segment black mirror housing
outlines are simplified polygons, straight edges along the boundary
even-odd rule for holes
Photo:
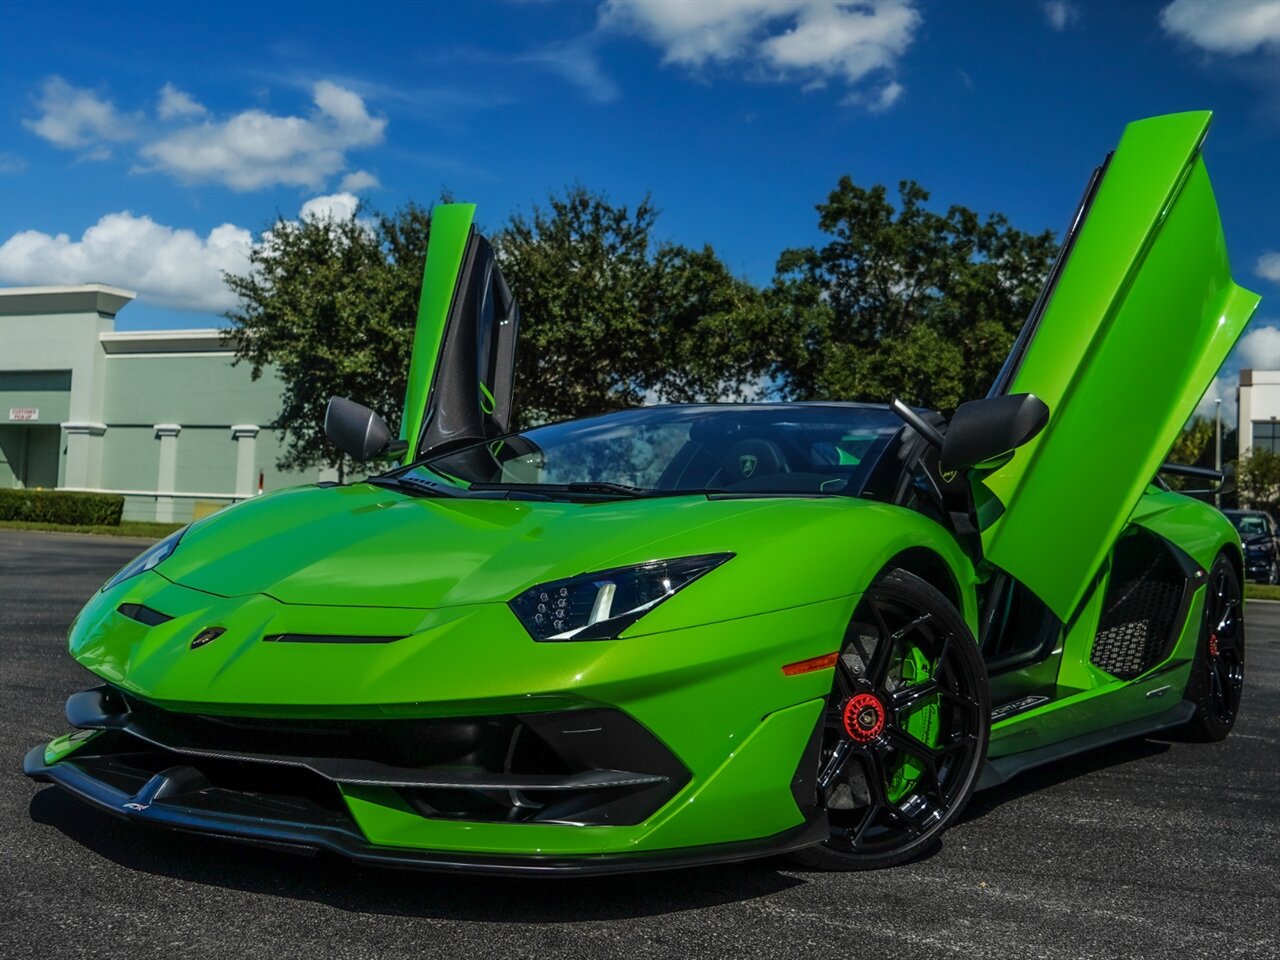
[[[374,411],[350,399],[334,396],[329,400],[324,421],[324,433],[341,451],[357,461],[365,461],[404,450],[403,442],[394,440],[388,426]]]
[[[957,409],[948,426],[940,451],[939,468],[946,474],[981,466],[1003,458],[1038,435],[1048,422],[1050,412],[1046,404],[1033,394],[1015,394],[987,398],[964,403]]]

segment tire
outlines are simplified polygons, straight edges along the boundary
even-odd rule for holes
[[[1280,585],[1280,559],[1273,560],[1270,571],[1270,576],[1267,581],[1268,584],[1273,585]]]
[[[1206,588],[1204,611],[1198,644],[1184,698],[1196,707],[1195,714],[1180,730],[1189,739],[1208,742],[1223,740],[1230,732],[1236,720],[1243,690],[1245,639],[1244,617],[1239,574],[1225,555],[1220,555],[1212,567]]]
[[[847,630],[827,708],[818,777],[818,805],[826,810],[832,831],[829,840],[791,855],[804,866],[815,869],[848,871],[884,868],[910,861],[930,850],[966,807],[983,769],[989,737],[990,697],[985,668],[977,646],[962,617],[940,591],[913,574],[896,568],[876,581],[862,599]]]

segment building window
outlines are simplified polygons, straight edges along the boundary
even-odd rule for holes
[[[1253,441],[1252,445],[1255,449],[1259,448],[1268,450],[1274,453],[1280,453],[1280,421],[1254,421],[1252,425],[1253,435]]]

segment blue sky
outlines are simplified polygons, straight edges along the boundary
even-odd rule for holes
[[[660,233],[687,244],[711,243],[736,272],[766,283],[780,249],[817,241],[814,207],[846,172],[861,184],[916,178],[937,202],[1005,212],[1018,228],[1061,230],[1089,172],[1132,118],[1209,107],[1217,114],[1207,153],[1238,279],[1267,297],[1236,365],[1280,360],[1280,162],[1280,0],[933,2],[929,0],[706,0],[492,3],[0,4],[0,283],[107,282],[139,290],[139,301],[120,314],[119,328],[211,325],[227,304],[218,270],[240,266],[253,235],[278,213],[294,218],[303,209],[343,209],[356,194],[378,209],[435,198],[443,187],[480,205],[480,220],[491,227],[575,180],[629,204],[650,192],[661,210]]]

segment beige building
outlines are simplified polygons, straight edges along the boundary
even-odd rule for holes
[[[234,350],[215,329],[115,331],[115,316],[135,298],[133,292],[98,284],[72,286],[0,288],[0,487],[104,492],[125,495],[125,518],[184,522],[255,493],[318,479],[318,471],[284,472],[275,466],[282,452],[283,435],[275,421],[280,408],[281,384],[271,369],[254,382],[247,364],[234,364]]]
[[[1260,370],[1242,369],[1239,376],[1238,407],[1239,450],[1242,455],[1254,448],[1266,449],[1280,454],[1280,370]]]

